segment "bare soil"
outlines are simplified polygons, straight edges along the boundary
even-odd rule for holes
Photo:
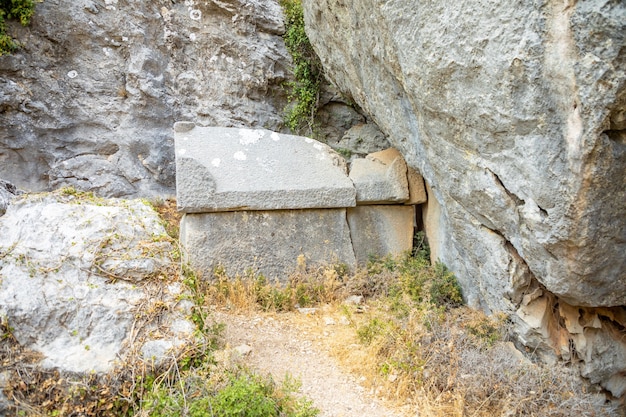
[[[362,385],[364,379],[349,373],[342,369],[331,355],[325,339],[333,337],[336,331],[347,325],[337,315],[326,314],[322,308],[278,314],[252,313],[241,315],[221,311],[215,313],[216,320],[226,325],[225,335],[227,346],[243,353],[245,364],[262,374],[271,374],[276,382],[282,382],[287,374],[299,380],[302,384],[300,392],[312,401],[320,411],[320,417],[397,417],[405,415],[403,410],[391,408]]]

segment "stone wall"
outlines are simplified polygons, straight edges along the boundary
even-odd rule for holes
[[[399,255],[412,249],[416,205],[425,202],[423,179],[415,171],[410,173],[401,155],[394,149],[373,153],[364,158],[353,161],[350,173],[344,159],[328,146],[309,138],[280,134],[266,130],[200,127],[189,123],[176,123],[175,128],[177,164],[177,200],[179,207],[185,214],[181,222],[180,239],[192,266],[208,278],[220,266],[231,276],[251,271],[285,282],[289,275],[304,266],[315,267],[332,264],[343,264],[351,269],[367,263],[371,256]]]

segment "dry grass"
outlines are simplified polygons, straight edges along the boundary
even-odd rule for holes
[[[514,348],[507,338],[508,323],[505,315],[488,316],[459,304],[453,277],[442,265],[430,266],[423,254],[398,260],[386,259],[371,263],[367,269],[349,275],[341,268],[326,267],[306,272],[302,270],[280,285],[251,274],[230,279],[218,270],[217,280],[207,288],[209,303],[228,309],[243,311],[253,309],[278,312],[289,311],[302,307],[326,304],[325,313],[336,316],[334,321],[350,323],[333,329],[332,336],[328,336],[328,327],[318,320],[315,325],[309,316],[300,315],[300,324],[319,336],[347,370],[364,378],[364,383],[373,394],[422,417],[461,416],[613,416],[623,412],[607,401],[605,395],[590,387],[577,376],[577,371],[564,365],[548,366],[535,363]],[[366,301],[362,305],[344,304],[346,297],[354,294],[364,296]]]

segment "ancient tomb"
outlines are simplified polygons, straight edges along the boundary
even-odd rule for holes
[[[393,148],[353,161],[350,173],[346,161],[328,146],[312,139],[257,129],[202,127],[186,122],[175,123],[178,209],[184,213],[181,223],[180,239],[191,265],[205,276],[210,276],[215,267],[222,266],[231,276],[251,269],[268,277],[283,280],[305,262],[308,267],[336,263],[345,264],[351,269],[366,262],[372,256],[397,255],[412,248],[416,205],[427,201],[422,177],[407,166],[401,155]]]

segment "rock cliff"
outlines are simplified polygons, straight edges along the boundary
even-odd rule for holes
[[[207,125],[279,128],[286,100],[282,82],[289,77],[289,59],[281,35],[284,31],[282,11],[276,1],[239,0],[181,1],[47,0],[38,5],[31,26],[24,28],[16,24],[9,29],[24,46],[14,55],[0,57],[0,177],[28,190],[43,190],[68,185],[95,191],[104,196],[174,194],[174,174],[173,121],[190,120]]]
[[[425,221],[434,254],[457,273],[469,302],[474,306],[511,313],[526,344],[551,350],[570,361],[583,360],[583,373],[596,382],[600,380],[618,396],[626,390],[623,375],[624,344],[611,335],[623,333],[626,290],[626,3],[617,1],[468,1],[303,0],[308,34],[331,80],[373,119],[410,164],[422,173],[430,189]]]

